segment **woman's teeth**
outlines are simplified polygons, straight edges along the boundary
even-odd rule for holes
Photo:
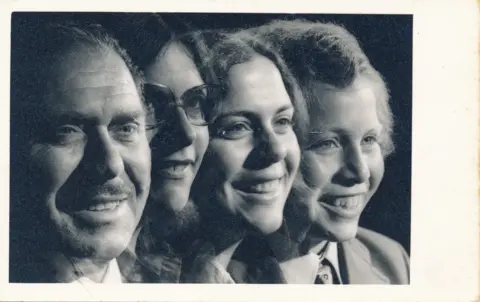
[[[115,209],[121,202],[122,201],[111,201],[113,202],[103,203],[97,204],[89,206],[88,209],[90,211],[106,211]]]
[[[247,186],[246,186],[244,190],[249,192],[256,193],[268,193],[276,191],[280,189],[281,181],[282,178],[278,178],[270,181],[267,181],[259,183],[251,184]]]

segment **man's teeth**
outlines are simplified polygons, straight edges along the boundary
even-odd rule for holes
[[[255,184],[248,186],[248,189],[253,192],[260,193],[271,192],[277,190],[279,190],[278,189],[280,185],[280,180],[282,179],[276,179],[274,180]]]
[[[354,209],[358,207],[361,203],[363,199],[363,196],[361,195],[357,196],[351,197],[346,197],[336,198],[334,202],[334,205],[338,207],[341,207],[345,209]]]
[[[89,206],[88,209],[90,211],[103,211],[112,210],[116,208],[121,202],[122,201],[111,201],[113,202],[103,203],[97,204]]]

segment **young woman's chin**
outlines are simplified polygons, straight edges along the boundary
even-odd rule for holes
[[[252,231],[260,233],[266,235],[274,232],[278,230],[282,224],[283,216],[282,212],[277,213],[268,213],[268,215],[256,215],[253,217],[245,217],[249,226]]]

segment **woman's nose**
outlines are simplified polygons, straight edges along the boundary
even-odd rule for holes
[[[192,125],[189,121],[183,109],[177,108],[175,111],[159,116],[159,122],[161,126],[156,129],[150,143],[152,150],[156,149],[156,152],[171,153],[190,145],[196,140],[196,132]]]
[[[285,157],[287,153],[287,149],[285,145],[281,139],[278,134],[277,134],[272,131],[267,131],[269,132],[264,133],[261,142],[260,153],[264,160],[269,163],[273,163],[277,162],[281,160]]]
[[[195,130],[192,125],[188,119],[184,110],[180,108],[178,108],[177,121],[176,125],[177,127],[176,131],[175,131],[178,138],[182,143],[186,145],[190,145],[194,142],[196,138],[196,134]]]

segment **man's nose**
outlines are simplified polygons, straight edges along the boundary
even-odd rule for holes
[[[362,151],[360,146],[354,146],[349,148],[344,151],[344,165],[342,169],[342,174],[345,179],[354,183],[362,183],[367,182],[370,176],[370,172],[366,158]]]
[[[114,141],[110,136],[107,130],[101,132],[97,139],[93,143],[90,147],[93,153],[91,157],[93,161],[93,165],[95,168],[97,173],[104,178],[111,179],[116,177],[121,174],[124,169],[124,164],[119,150]]]

